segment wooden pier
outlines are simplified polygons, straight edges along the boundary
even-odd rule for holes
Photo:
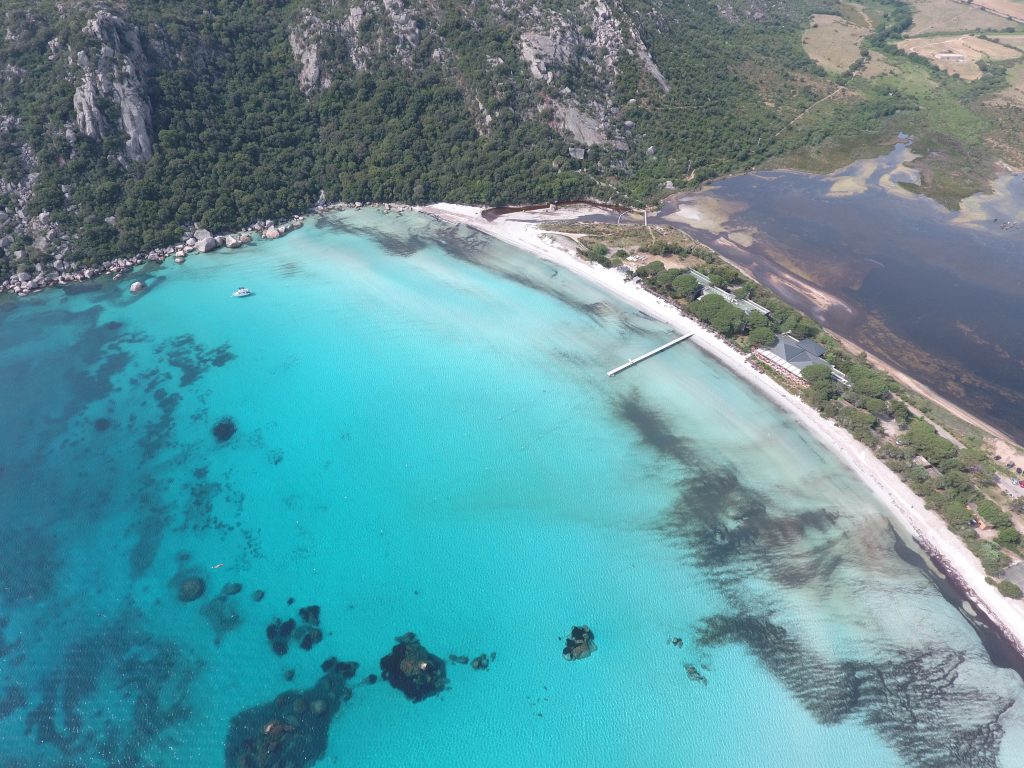
[[[635,359],[631,359],[625,363],[607,372],[607,376],[611,377],[675,345],[692,337],[694,333],[690,333],[679,337]]]

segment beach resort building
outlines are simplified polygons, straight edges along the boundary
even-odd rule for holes
[[[786,333],[779,337],[775,346],[769,349],[755,349],[753,354],[764,361],[776,370],[799,383],[803,383],[802,370],[812,365],[829,364],[821,357],[826,351],[825,347],[811,339],[798,340]],[[846,375],[831,365],[832,378],[849,387],[849,381]]]

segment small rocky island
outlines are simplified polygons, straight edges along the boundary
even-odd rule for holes
[[[419,702],[444,690],[446,686],[445,663],[442,659],[428,652],[411,631],[395,639],[397,643],[389,654],[381,659],[380,663],[383,679],[402,692],[413,702]]]
[[[588,657],[597,649],[594,639],[594,635],[591,629],[586,625],[573,627],[562,652],[563,658],[569,661],[574,661],[584,659]]]

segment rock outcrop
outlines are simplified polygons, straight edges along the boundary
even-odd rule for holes
[[[526,75],[540,84],[554,86],[563,75],[581,83],[577,93],[566,88],[551,92],[540,87],[534,95],[537,110],[553,109],[552,126],[585,145],[608,144],[619,147],[625,142],[613,130],[614,105],[607,86],[618,77],[618,67],[624,58],[633,58],[657,85],[668,93],[669,85],[631,19],[628,11],[616,0],[598,0],[567,10],[543,2],[520,4],[500,0],[493,6],[511,21],[512,29],[519,30],[517,44]],[[495,117],[495,108],[484,103],[495,95],[459,72],[458,55],[440,33],[432,7],[401,0],[369,0],[349,6],[321,1],[300,11],[287,37],[295,60],[300,91],[308,95],[330,87],[346,71],[371,72],[385,61],[390,65],[417,68],[414,52],[429,45],[431,59],[451,74],[463,93],[466,106],[478,114],[477,129],[484,134]],[[511,63],[498,56],[488,56],[486,65],[497,73],[507,72]],[[500,75],[494,85],[508,86]]]
[[[309,9],[303,9],[297,23],[289,32],[289,43],[294,57],[299,68],[298,81],[300,90],[306,95],[317,89],[330,87],[332,81],[329,73],[322,67],[321,56],[322,38],[330,31],[332,26]]]
[[[412,53],[421,41],[423,30],[431,14],[416,15],[414,6],[403,0],[365,0],[351,6],[344,15],[304,8],[289,31],[288,39],[298,70],[298,84],[301,91],[308,95],[317,90],[329,88],[339,70],[346,65],[360,71],[369,71],[381,57],[413,67]]]
[[[564,647],[562,654],[564,659],[571,661],[581,660],[590,656],[596,649],[596,645],[594,642],[594,634],[587,625],[573,627]]]
[[[616,108],[601,85],[614,81],[618,75],[618,64],[622,56],[634,57],[664,92],[669,92],[669,85],[627,14],[609,0],[599,0],[581,7],[581,14],[542,13],[536,8],[533,13],[527,13],[519,39],[520,54],[532,78],[551,85],[560,74],[573,71],[594,86],[590,95],[584,98],[564,87],[545,104],[554,110],[554,125],[580,143],[590,146],[615,142],[610,123]]]
[[[80,82],[73,97],[76,125],[80,133],[93,139],[99,140],[111,135],[112,129],[107,120],[104,111],[105,102],[110,101],[116,104],[120,114],[121,128],[126,136],[125,153],[129,160],[145,162],[153,156],[153,144],[151,110],[145,86],[146,60],[140,41],[138,31],[107,11],[101,9],[82,31],[98,41],[99,48],[90,52],[79,50],[68,63],[80,70]]]
[[[444,661],[426,650],[412,632],[396,638],[397,643],[389,654],[381,659],[380,664],[383,679],[402,692],[413,702],[418,702],[442,692],[447,684]]]

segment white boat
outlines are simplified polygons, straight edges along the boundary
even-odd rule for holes
[[[252,293],[247,287],[241,287],[233,292],[232,296],[237,297],[247,297],[252,295]]]

